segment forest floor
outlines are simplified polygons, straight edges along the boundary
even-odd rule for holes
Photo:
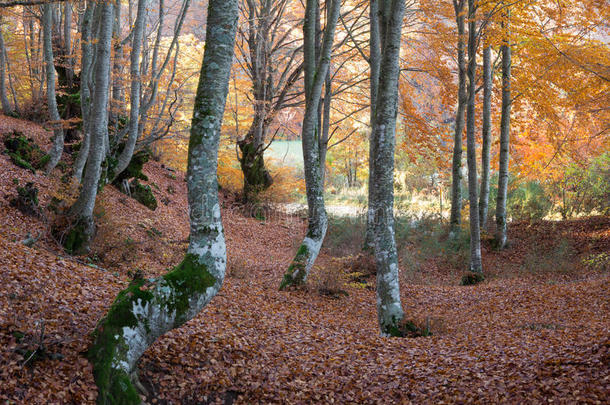
[[[306,289],[278,293],[278,285],[306,228],[302,219],[278,214],[263,222],[246,216],[230,196],[221,194],[228,250],[228,272],[222,290],[196,318],[159,339],[142,357],[139,377],[149,392],[145,402],[159,404],[256,403],[584,403],[601,404],[610,401],[610,273],[607,266],[610,249],[610,217],[599,217],[569,221],[510,224],[510,249],[494,252],[485,241],[483,254],[487,280],[475,286],[459,286],[462,271],[448,265],[446,258],[416,256],[419,246],[399,246],[404,250],[414,249],[413,255],[401,255],[403,269],[401,295],[407,317],[430,324],[433,336],[416,338],[381,338],[377,328],[374,277],[349,283],[347,274],[362,263],[361,257],[331,257],[332,249],[324,248]],[[43,219],[23,214],[8,204],[18,183],[33,182],[39,189],[40,207],[46,207],[53,196],[69,200],[76,195],[75,186],[62,183],[59,168],[49,177],[16,167],[4,153],[0,157],[0,402],[9,404],[94,403],[97,394],[90,365],[83,355],[90,343],[90,332],[137,268],[147,276],[156,276],[179,263],[187,245],[188,225],[185,176],[153,162],[144,167],[160,205],[154,212],[107,185],[97,200],[96,215],[99,226],[91,254],[74,258],[64,254],[48,233],[50,211],[43,208]],[[0,135],[17,128],[46,148],[49,134],[34,124],[0,116]],[[324,295],[326,285],[336,283],[346,294]],[[42,236],[31,249],[20,242],[29,234]],[[416,271],[408,261],[410,257],[419,257]]]

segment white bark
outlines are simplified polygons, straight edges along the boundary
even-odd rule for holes
[[[483,102],[482,145],[482,163],[481,188],[479,206],[479,220],[481,229],[485,229],[487,224],[489,191],[490,169],[491,130],[491,106],[492,84],[491,50],[491,46],[485,46],[483,53],[483,76],[484,80],[483,89],[484,93]]]

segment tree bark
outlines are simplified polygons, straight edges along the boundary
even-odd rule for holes
[[[470,271],[478,273],[482,273],[480,234],[478,200],[478,190],[476,152],[475,117],[476,77],[476,55],[477,49],[476,18],[476,11],[475,0],[468,0],[468,24],[469,28],[468,51],[468,89],[467,122],[467,154],[468,176],[469,202],[470,238]]]
[[[64,146],[64,135],[60,118],[57,106],[55,86],[56,74],[55,74],[53,50],[52,39],[52,4],[46,2],[43,8],[43,48],[46,71],[47,95],[47,101],[50,119],[53,130],[53,144],[48,153],[50,158],[45,168],[46,173],[49,174],[55,167],[61,158]]]
[[[387,17],[382,28],[385,33],[381,57],[379,84],[373,129],[373,154],[375,193],[376,208],[375,213],[375,255],[377,270],[377,306],[379,326],[382,334],[386,336],[399,335],[399,327],[404,315],[401,303],[398,276],[398,260],[394,232],[393,202],[394,198],[394,156],[396,121],[398,105],[398,83],[400,71],[399,60],[402,22],[405,6],[404,0],[384,0],[391,3]]]
[[[375,110],[377,103],[377,98],[379,82],[379,75],[381,56],[381,45],[379,21],[379,0],[370,0],[370,35],[369,40],[370,48],[369,52],[370,82],[370,124],[371,132],[369,140],[369,168],[368,191],[368,205],[364,249],[365,251],[374,252],[375,236],[375,225],[374,220],[377,207],[375,199],[376,193],[375,189],[374,158],[372,145],[374,142],[372,129],[375,121]]]
[[[226,258],[226,248],[219,207],[216,170],[221,127],[228,87],[238,15],[237,0],[210,0],[208,9],[206,45],[195,103],[190,136],[187,179],[190,214],[190,240],[187,253],[182,263],[163,276],[150,280],[134,280],[128,288],[120,293],[106,315],[96,327],[94,344],[87,352],[94,368],[94,376],[99,389],[98,403],[140,404],[141,400],[132,381],[137,378],[136,371],[137,362],[146,349],[159,337],[196,316],[220,289],[225,276]]]
[[[461,181],[462,179],[461,171],[462,153],[462,139],[464,127],[464,114],[466,107],[467,100],[466,79],[465,44],[465,19],[464,10],[465,0],[453,0],[458,33],[457,51],[458,73],[458,102],[455,121],[454,134],[454,143],[452,165],[452,178],[451,201],[450,224],[450,237],[455,237],[459,231],[459,227],[461,223],[462,193]]]
[[[316,59],[316,12],[319,6],[318,0],[307,0],[304,27],[305,98],[306,102],[302,130],[302,139],[305,177],[308,208],[308,228],[306,236],[290,266],[285,274],[280,286],[280,290],[304,283],[318,255],[327,230],[328,222],[324,204],[323,185],[322,180],[319,141],[321,129],[318,125],[319,109],[322,89],[330,63],[335,30],[340,10],[340,0],[333,0],[330,4],[331,10],[326,24],[320,57]]]
[[[483,98],[482,119],[482,166],[480,194],[479,209],[479,220],[481,229],[485,229],[487,224],[489,191],[490,169],[491,128],[491,101],[492,87],[491,46],[485,46],[483,53],[483,90],[484,94]]]
[[[499,172],[497,199],[496,204],[496,229],[495,242],[498,249],[503,249],[507,243],[507,217],[506,206],[509,171],[509,146],[510,132],[511,96],[511,47],[508,20],[505,27],[506,33],[506,37],[501,49],[502,55],[502,97],[501,114],[500,137]],[[510,10],[507,13],[507,20],[510,19]]]
[[[71,208],[69,213],[73,220],[73,226],[65,241],[72,245],[67,248],[73,252],[88,251],[90,242],[94,233],[93,213],[101,172],[101,164],[104,158],[105,146],[105,139],[107,132],[108,116],[109,80],[113,10],[113,5],[110,1],[97,6],[101,8],[99,30],[97,41],[96,58],[94,73],[95,86],[93,92],[90,120],[90,145],[86,168],[81,190],[78,198]]]

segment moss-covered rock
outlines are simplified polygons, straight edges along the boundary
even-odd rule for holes
[[[41,169],[47,164],[51,157],[43,151],[31,138],[28,138],[19,131],[13,131],[12,133],[5,135],[3,141],[6,148],[6,152],[9,156],[14,164],[22,168],[31,170],[34,174],[36,170]]]
[[[141,184],[136,178],[130,184],[130,191],[132,198],[133,198],[148,208],[154,211],[157,207],[157,201],[154,195],[150,186]]]
[[[17,187],[17,196],[10,201],[10,205],[16,208],[24,214],[39,217],[41,216],[41,212],[39,206],[38,194],[39,190],[32,182],[28,182],[24,187]]]
[[[464,274],[461,280],[461,285],[466,286],[475,285],[480,283],[484,281],[484,277],[482,273],[471,272],[467,272],[469,273]]]
[[[117,175],[116,179],[113,182],[114,185],[118,185],[122,183],[125,179],[136,179],[146,181],[148,180],[148,177],[142,172],[144,164],[149,161],[151,155],[149,149],[144,149],[146,150],[139,151],[134,154],[129,164],[125,170]],[[122,149],[122,147],[119,147],[119,154]]]

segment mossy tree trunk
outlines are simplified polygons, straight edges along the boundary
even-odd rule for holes
[[[73,253],[87,251],[94,232],[93,212],[101,174],[101,164],[104,157],[108,118],[108,97],[113,11],[113,5],[111,1],[100,5],[100,19],[96,50],[94,73],[95,85],[93,91],[90,119],[90,144],[86,168],[79,197],[70,209],[69,215],[72,219],[73,227],[68,233],[64,242],[64,246]]]
[[[286,272],[280,286],[280,290],[295,285],[299,285],[304,283],[318,255],[325,236],[328,224],[324,201],[322,175],[320,145],[321,128],[319,128],[319,109],[322,90],[330,64],[331,54],[335,30],[340,10],[340,0],[332,0],[330,11],[325,30],[319,57],[316,57],[316,16],[319,12],[319,0],[307,0],[306,6],[304,28],[304,54],[305,92],[306,102],[302,128],[302,141],[308,212],[308,228],[307,233],[295,257]]]
[[[98,404],[139,404],[141,400],[134,385],[137,363],[140,357],[155,340],[171,329],[178,327],[197,315],[219,290],[224,279],[226,262],[226,249],[219,207],[216,171],[218,146],[232,60],[234,40],[238,17],[238,0],[210,0],[208,8],[206,46],[194,108],[189,146],[187,179],[190,214],[190,241],[187,253],[183,261],[169,273],[155,279],[145,280],[135,280],[117,296],[108,313],[99,323],[94,334],[94,343],[87,354],[94,367],[94,377],[99,389]]]
[[[507,217],[506,206],[509,171],[509,144],[510,132],[511,96],[511,49],[508,22],[510,15],[510,10],[507,10],[506,23],[504,27],[506,31],[505,36],[504,43],[501,48],[502,56],[502,95],[500,137],[499,174],[497,199],[496,204],[496,230],[495,241],[497,248],[502,249],[506,246],[507,240]]]
[[[465,0],[454,0],[453,3],[458,33],[457,46],[458,80],[458,102],[454,127],[454,140],[452,164],[452,177],[451,200],[450,223],[450,237],[456,237],[461,223],[462,193],[461,183],[462,179],[462,139],[464,127],[464,115],[467,101],[466,78],[465,45],[465,17],[464,12]]]
[[[468,0],[468,24],[469,28],[468,51],[468,91],[467,114],[467,154],[468,176],[469,204],[470,240],[470,271],[482,274],[481,245],[480,238],[478,188],[476,153],[475,116],[476,78],[476,62],[477,44],[476,9],[475,0]]]
[[[56,79],[53,50],[52,38],[53,18],[52,13],[53,5],[49,3],[45,3],[43,7],[43,49],[45,65],[47,90],[47,100],[49,115],[53,129],[53,145],[49,151],[50,159],[46,166],[45,170],[47,174],[53,170],[61,158],[64,146],[64,135],[56,101]]]
[[[375,257],[377,269],[377,306],[379,327],[383,336],[395,335],[404,316],[400,296],[398,274],[398,260],[394,232],[393,202],[395,133],[398,102],[398,82],[400,71],[399,60],[402,22],[405,6],[404,0],[384,0],[380,6],[385,10],[380,27],[383,34],[379,85],[373,130],[373,158],[376,207],[375,214]]]
[[[254,120],[248,133],[243,139],[238,141],[238,146],[240,150],[239,162],[244,176],[243,197],[246,202],[256,202],[258,199],[258,194],[272,186],[273,180],[264,162],[264,147],[263,142],[266,130],[263,126],[264,117],[255,112]]]

